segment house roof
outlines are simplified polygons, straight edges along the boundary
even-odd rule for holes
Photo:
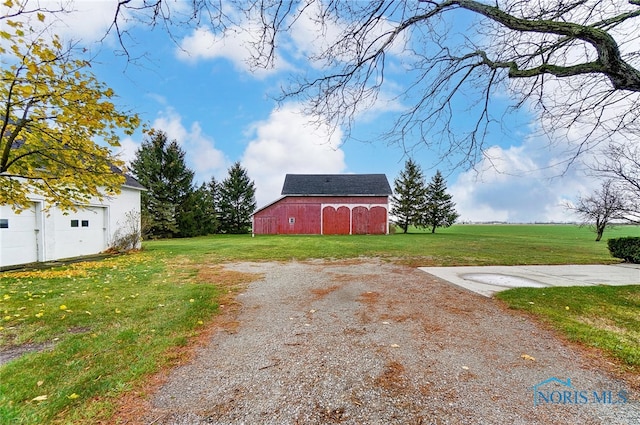
[[[146,190],[146,188],[135,178],[127,173],[123,173],[123,171],[119,168],[113,165],[111,165],[111,169],[114,173],[119,174],[124,174],[125,178],[125,181],[123,185],[134,189],[142,190]]]
[[[393,194],[385,174],[287,174],[283,186],[281,194],[287,196],[295,195],[302,196],[387,196]]]
[[[132,176],[128,174],[125,174],[125,180],[126,178],[124,185],[132,188],[142,190],[146,190],[146,188]]]

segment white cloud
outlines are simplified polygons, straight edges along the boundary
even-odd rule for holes
[[[64,40],[80,40],[86,45],[103,39],[114,19],[118,4],[112,1],[67,1],[45,0],[31,1],[27,0],[25,10],[38,9],[56,11],[63,9],[63,13],[45,13],[45,22],[40,22],[35,14],[23,14],[16,19],[28,22],[29,26],[37,31],[44,28],[58,35]],[[127,23],[130,17],[126,10],[122,10],[119,22],[121,30],[125,30],[129,27]],[[0,13],[4,15],[6,9],[3,5],[0,9]]]
[[[344,172],[346,168],[344,153],[339,147],[341,142],[342,134],[339,130],[333,132],[325,125],[317,125],[314,118],[299,112],[298,105],[290,104],[280,109],[273,111],[268,119],[254,125],[255,139],[250,142],[245,151],[241,162],[255,182],[257,203],[259,207],[279,198],[285,174],[289,173],[312,174],[328,174]]]
[[[195,184],[207,182],[213,177],[219,180],[225,177],[227,168],[231,163],[222,151],[216,148],[214,140],[202,132],[202,128],[198,122],[193,122],[188,128],[183,124],[181,116],[174,109],[169,108],[164,111],[160,112],[158,117],[153,121],[151,127],[165,132],[169,141],[176,140],[185,152],[185,160],[189,168],[195,172]],[[141,145],[140,141],[130,137],[125,137],[120,142],[120,148],[116,149],[116,154],[129,165],[135,157],[135,153]]]
[[[321,68],[327,65],[333,65],[333,58],[348,63],[353,61],[353,52],[361,50],[366,47],[370,51],[380,48],[388,39],[388,35],[394,32],[396,24],[382,16],[367,32],[365,41],[345,35],[356,30],[350,27],[351,23],[348,19],[334,20],[325,18],[326,11],[319,8],[327,6],[322,2],[317,2],[310,4],[300,4],[301,13],[291,24],[290,34],[291,38],[291,45],[287,46],[294,54],[306,60],[312,59],[308,63],[317,68]],[[406,42],[406,36],[403,32],[396,35],[397,40],[385,48],[388,55],[402,56],[406,54],[404,47]]]
[[[126,136],[124,139],[120,140],[120,147],[115,150],[116,154],[127,164],[130,164],[135,158],[135,154],[137,150],[140,146],[140,142],[135,140],[131,137]]]
[[[191,34],[183,38],[175,52],[177,59],[188,62],[196,62],[200,60],[209,60],[221,58],[231,61],[237,70],[262,78],[281,70],[289,68],[288,64],[276,52],[274,67],[270,68],[256,67],[250,47],[256,38],[256,32],[251,30],[251,25],[241,27],[237,26],[228,28],[221,34],[216,34],[207,28],[201,27],[194,29]]]
[[[524,142],[522,146],[505,148],[494,146],[485,151],[485,158],[477,164],[476,170],[468,171],[460,174],[450,188],[461,221],[549,222],[576,221],[576,217],[563,206],[568,202],[591,193],[598,183],[587,177],[577,167],[565,171],[561,165],[555,165],[562,154],[559,150],[543,145],[541,139],[532,139]]]
[[[195,181],[198,183],[206,182],[213,176],[219,179],[224,175],[226,169],[229,165],[229,161],[221,150],[217,149],[215,145],[215,141],[202,132],[202,128],[198,122],[193,122],[189,127],[185,127],[182,121],[182,117],[175,111],[169,108],[160,113],[158,118],[155,119],[151,127],[165,132],[169,140],[175,140],[181,145],[182,149],[186,152],[185,157],[187,164],[195,173]]]

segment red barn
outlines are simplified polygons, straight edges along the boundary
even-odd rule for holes
[[[253,234],[388,234],[388,220],[389,198],[392,192],[385,174],[320,174],[316,175],[286,174],[282,192],[283,197],[253,213]]]

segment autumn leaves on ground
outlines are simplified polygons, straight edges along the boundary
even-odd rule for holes
[[[226,270],[221,265],[229,261],[284,261],[329,258],[353,259],[375,256],[404,264],[511,264],[534,259],[538,263],[596,263],[616,261],[609,257],[604,244],[595,244],[588,229],[566,226],[455,226],[439,234],[337,237],[281,237],[219,236],[147,243],[142,251],[98,261],[84,262],[48,269],[0,273],[0,354],[14,353],[12,359],[0,366],[0,423],[108,423],[124,401],[129,403],[144,395],[149,378],[187,360],[194,347],[207,342],[211,334],[221,327],[231,330],[236,326],[232,314],[220,314],[234,310],[237,290],[260,276]],[[603,328],[597,314],[602,308],[588,309],[585,305],[581,325]],[[638,318],[610,328],[620,335],[636,335]],[[623,235],[638,230],[630,226],[617,231]],[[525,293],[519,303],[526,307],[531,293]],[[545,298],[537,297],[534,305],[542,307]],[[637,295],[621,297],[628,302],[639,299]],[[620,326],[626,327],[630,332],[620,333]],[[541,308],[533,314],[545,314]],[[608,302],[599,296],[598,303]],[[625,287],[628,292],[638,287]]]
[[[109,418],[122,396],[138,386],[148,375],[183,361],[188,346],[207,330],[213,316],[224,302],[231,306],[234,291],[255,276],[223,270],[218,266],[194,265],[185,260],[158,259],[142,252],[98,262],[80,263],[58,269],[5,273],[0,280],[0,311],[3,316],[0,325],[0,349],[4,350],[10,347],[26,347],[44,348],[39,352],[22,356],[0,367],[0,423],[92,423]]]

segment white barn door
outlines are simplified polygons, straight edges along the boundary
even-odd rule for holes
[[[107,247],[107,208],[103,207],[87,207],[74,212],[69,212],[66,216],[59,211],[55,211],[54,238],[54,255],[55,259],[59,259],[96,254],[104,251]]]
[[[42,259],[39,255],[39,247],[42,253],[42,244],[39,240],[40,235],[39,231],[41,226],[41,208],[39,203],[34,203],[31,208],[23,211],[19,214],[15,214],[12,210],[10,206],[4,205],[0,206],[0,266],[6,266],[30,263],[38,261]]]

